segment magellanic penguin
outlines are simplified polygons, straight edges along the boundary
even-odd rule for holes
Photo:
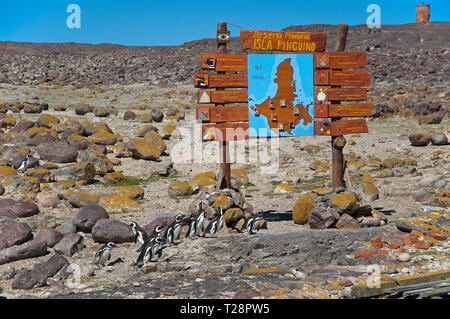
[[[185,218],[185,214],[181,213],[177,215],[176,216],[174,220],[167,228],[164,237],[166,243],[170,245],[174,243],[175,239],[179,234],[183,219]]]
[[[190,220],[189,225],[188,231],[186,233],[185,237],[188,238],[194,238],[196,233],[196,217]]]
[[[147,240],[142,247],[140,254],[138,257],[136,264],[139,268],[140,267],[146,264],[151,261],[152,257],[155,256],[161,246],[161,245],[163,241],[163,238],[160,233],[159,235],[151,239],[147,239]]]
[[[163,229],[162,225],[156,225],[153,231],[149,237],[151,239],[156,237],[161,233]]]
[[[146,232],[135,222],[133,222],[129,225],[132,229],[132,231],[134,235],[134,239],[135,245],[138,241],[142,244],[140,245],[143,245],[148,238],[148,236]],[[137,251],[139,252],[142,248],[142,246]]]
[[[253,229],[251,230],[255,231],[259,231],[260,224],[262,219],[263,219],[263,210],[259,210],[254,220]]]
[[[110,259],[110,253],[113,247],[117,247],[116,246],[113,242],[108,242],[108,243],[102,246],[96,253],[92,262],[93,265],[97,265],[99,268],[99,265],[103,265],[104,266],[106,261]]]
[[[18,167],[17,171],[22,172],[24,172],[28,167],[28,166],[30,163],[32,156],[31,154],[27,154],[25,158],[22,162],[20,166]]]
[[[205,235],[209,235],[213,236],[215,234],[222,228],[223,224],[224,216],[222,207],[219,207],[219,211],[217,216],[208,224],[203,234],[203,237],[207,236]]]
[[[241,228],[240,232],[244,232],[247,231],[251,236],[253,233],[253,232],[255,220],[256,217],[252,214],[248,219],[247,218]]]
[[[205,213],[204,204],[205,203],[201,202],[199,204],[199,214],[197,218],[196,217],[196,222],[195,226],[196,230],[195,234],[196,236],[200,236],[202,231],[203,231],[203,227],[205,220]]]

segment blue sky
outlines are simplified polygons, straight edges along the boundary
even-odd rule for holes
[[[422,1],[402,0],[342,0],[338,1],[324,0],[182,0],[160,1],[146,0],[0,0],[0,41],[51,42],[106,43],[115,43],[129,45],[175,45],[194,40],[215,36],[217,22],[226,22],[240,26],[246,29],[263,30],[279,30],[290,25],[323,24],[337,24],[342,22],[350,25],[365,24],[368,16],[366,9],[369,4],[378,4],[381,9],[381,24],[395,24],[412,23],[415,19],[415,6]],[[450,0],[429,0],[424,2],[431,5],[431,21],[450,21]],[[70,14],[66,12],[67,5],[74,3],[81,7],[81,29],[69,29],[65,22]],[[239,36],[239,29],[230,25],[231,36]]]

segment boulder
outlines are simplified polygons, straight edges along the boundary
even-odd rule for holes
[[[95,165],[91,162],[84,162],[80,163],[73,164],[59,168],[54,171],[54,178],[56,182],[64,181],[65,180],[84,181],[88,183],[92,181],[96,174]]]
[[[222,207],[223,210],[226,211],[231,208],[235,206],[235,203],[232,197],[228,196],[224,194],[219,195],[214,202],[213,207],[216,208]]]
[[[54,246],[54,251],[59,254],[69,257],[73,255],[76,252],[82,249],[85,246],[81,243],[83,242],[83,238],[84,237],[79,234],[75,233],[71,233],[66,235]]]
[[[136,115],[135,112],[128,110],[126,111],[125,111],[123,116],[123,120],[132,120],[136,119]]]
[[[126,196],[114,194],[109,194],[101,197],[101,198],[98,204],[105,208],[109,212],[121,212],[134,210],[138,210],[141,208],[140,204]]]
[[[38,145],[55,143],[59,141],[58,134],[57,132],[51,129],[43,128],[44,129],[40,130],[35,134],[27,141],[27,145],[32,146],[38,146]],[[28,132],[34,129],[35,128],[32,128],[28,130]]]
[[[11,262],[24,259],[38,257],[47,254],[47,246],[45,242],[38,240],[31,240],[26,242],[19,245],[16,245],[0,250],[0,265]]]
[[[189,182],[194,192],[199,191],[200,187],[204,186],[215,185],[216,183],[216,174],[213,172],[204,172],[196,175],[191,178]]]
[[[38,119],[36,123],[38,124],[38,126],[49,128],[50,128],[54,125],[58,124],[60,122],[58,118],[52,115],[48,114],[41,114]]]
[[[333,207],[337,208],[339,214],[350,214],[350,215],[354,213],[358,210],[359,206],[359,202],[354,194],[348,192],[344,192],[335,195],[331,198],[331,202],[333,206]]]
[[[73,219],[73,223],[77,228],[78,231],[87,232],[91,232],[92,228],[99,219],[105,218],[109,218],[109,215],[106,210],[102,206],[95,204],[88,204],[79,208],[77,213]]]
[[[59,242],[64,236],[64,235],[54,228],[47,227],[43,229],[36,235],[35,240],[39,241],[43,241],[47,246],[47,247],[51,248]]]
[[[359,225],[358,221],[348,214],[344,213],[339,219],[336,224],[336,228],[340,229],[357,228],[361,228],[360,223]]]
[[[64,236],[71,233],[76,233],[76,226],[74,225],[72,220],[69,220],[63,223],[55,229],[58,231]]]
[[[114,172],[107,174],[104,177],[104,182],[108,184],[115,184],[124,182],[127,180],[126,176],[121,173],[122,172],[115,171]]]
[[[249,183],[249,179],[247,174],[245,170],[243,169],[232,169],[230,172],[230,179],[235,181],[235,182],[237,186],[243,185],[247,185]]]
[[[430,138],[427,134],[421,133],[417,134],[413,134],[408,136],[410,142],[412,146],[426,146],[430,143],[431,139]]]
[[[333,225],[339,215],[335,208],[329,208],[321,206],[315,206],[309,213],[307,219],[309,226],[313,229],[325,229]]]
[[[95,242],[105,243],[110,242],[119,243],[130,242],[134,242],[134,236],[130,226],[124,223],[117,220],[109,219],[104,218],[97,221],[92,230],[93,237]]]
[[[171,138],[169,137],[177,137],[181,136],[181,135],[180,131],[173,125],[174,124],[168,123],[160,130],[160,134],[162,138],[166,140],[169,139]]]
[[[27,171],[25,173],[26,176],[28,176],[36,178],[39,182],[40,183],[49,183],[54,181],[53,177],[53,173],[47,169],[43,168],[39,168],[37,169],[27,169]]]
[[[153,119],[152,114],[150,113],[144,113],[140,115],[138,121],[141,123],[151,123]]]
[[[69,264],[67,259],[60,255],[54,255],[45,262],[43,263],[37,263],[32,270],[27,271],[18,276],[12,283],[11,289],[21,289],[26,290],[31,289],[37,287],[42,287],[46,285],[48,279],[56,274],[65,266]]]
[[[75,113],[78,115],[83,115],[87,114],[87,113],[92,111],[88,104],[84,103],[80,103],[75,106]]]
[[[151,112],[152,117],[153,121],[157,122],[161,122],[163,120],[164,116],[164,115],[161,111],[156,109],[152,109]]]
[[[74,207],[79,208],[85,205],[93,204],[97,204],[99,201],[102,195],[100,194],[83,191],[78,191],[80,192],[74,192],[74,193],[67,196],[67,199]]]
[[[113,193],[119,195],[125,196],[133,200],[139,200],[143,199],[144,195],[144,190],[142,187],[138,186],[115,186],[114,189]]]
[[[231,208],[226,210],[224,214],[224,223],[225,223],[227,227],[231,228],[235,227],[238,222],[245,217],[243,210],[240,208],[234,207],[236,208]]]
[[[32,229],[28,224],[19,222],[10,222],[0,227],[0,250],[7,248],[12,246],[21,244],[31,239],[33,235],[32,234]]]
[[[75,147],[63,141],[64,142],[57,142],[41,146],[38,148],[38,152],[40,159],[56,163],[65,163],[76,162],[78,151]]]
[[[308,221],[308,216],[315,205],[315,197],[313,193],[308,193],[310,194],[303,195],[298,198],[294,205],[292,216],[294,221],[294,223],[302,225],[306,224]]]
[[[27,195],[30,193],[38,193],[40,190],[40,184],[37,178],[26,176],[20,176],[14,175],[16,176],[11,176],[6,179],[3,183],[6,191],[11,194],[15,192],[22,193],[20,194]]]
[[[161,225],[162,227],[162,232],[165,232],[166,228],[173,222],[173,217],[169,217],[159,216],[161,217],[157,217],[149,223],[142,227],[144,231],[148,234],[152,234],[154,230],[154,229],[157,225]]]
[[[363,191],[363,198],[368,201],[371,202],[377,200],[379,197],[379,191],[375,184],[374,183],[372,178],[370,174],[364,172],[363,175],[361,182]]]
[[[155,126],[151,124],[147,124],[147,125],[140,126],[135,130],[134,134],[138,137],[143,137],[150,131],[152,131],[157,132],[158,130]]]
[[[128,145],[127,143],[127,148],[132,152],[133,156],[134,157],[138,159],[151,160],[159,161],[161,153],[158,147],[142,138],[137,138],[129,141]]]
[[[94,107],[93,110],[94,115],[97,117],[106,117],[110,115],[110,113],[107,108],[101,107]]]
[[[144,139],[148,142],[154,145],[159,149],[160,153],[162,153],[167,149],[167,145],[166,144],[160,135],[156,132],[152,130],[150,130],[145,134]]]
[[[117,141],[117,136],[109,132],[105,131],[98,131],[91,135],[88,139],[91,143],[93,143],[103,145],[114,145]]]
[[[191,185],[185,182],[181,181],[175,181],[171,183],[170,183],[168,188],[168,192],[169,196],[183,196],[192,195],[193,191]]]
[[[435,134],[430,137],[431,143],[434,145],[446,145],[448,144],[448,140],[446,135],[443,133],[439,134]]]

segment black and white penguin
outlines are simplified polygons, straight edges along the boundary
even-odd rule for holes
[[[185,214],[182,213],[177,215],[176,216],[174,220],[167,228],[164,237],[165,240],[169,245],[174,243],[174,241],[177,237],[179,234],[183,219],[185,218]]]
[[[253,233],[254,226],[255,220],[255,216],[253,215],[251,215],[248,219],[247,218],[241,228],[240,232],[244,232],[247,231],[251,236]]]
[[[200,202],[199,207],[199,214],[196,219],[196,226],[195,224],[196,230],[195,235],[198,236],[200,236],[202,231],[203,231],[203,227],[205,220],[205,214],[204,203]]]
[[[263,210],[259,210],[256,215],[256,216],[254,220],[253,229],[251,230],[255,231],[259,231],[260,224],[262,219],[263,219]]]
[[[163,229],[162,225],[156,225],[153,231],[150,235],[149,238],[151,239],[156,237],[161,233]]]
[[[155,256],[160,248],[163,241],[163,238],[160,233],[159,235],[155,237],[152,239],[147,239],[147,240],[142,247],[141,253],[138,257],[136,264],[139,268],[140,267],[146,264],[151,261],[152,257]]]
[[[189,227],[187,232],[186,233],[185,237],[188,238],[194,238],[196,233],[196,218],[192,218],[189,223]]]
[[[93,265],[97,265],[99,268],[99,265],[103,265],[104,266],[106,261],[110,259],[110,253],[113,247],[117,247],[116,246],[113,242],[108,242],[108,243],[102,246],[96,253],[92,262]]]
[[[137,241],[139,241],[142,245],[144,244],[148,237],[147,233],[135,222],[133,222],[129,225],[132,229],[132,231],[134,235],[134,241],[136,245]]]
[[[22,172],[24,172],[28,167],[31,161],[32,157],[32,155],[31,154],[27,154],[25,158],[22,162],[20,166],[18,167],[17,171]]]
[[[223,224],[224,216],[222,207],[219,207],[219,211],[217,216],[208,224],[203,234],[203,237],[207,236],[205,235],[209,235],[213,236],[216,233],[222,228]]]

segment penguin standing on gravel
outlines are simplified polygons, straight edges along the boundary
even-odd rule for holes
[[[218,215],[208,224],[203,234],[203,238],[204,237],[209,234],[209,235],[213,236],[215,234],[222,228],[224,219],[224,215],[222,207],[219,207]]]
[[[107,260],[108,261],[110,258],[110,253],[113,247],[117,247],[116,246],[113,242],[108,242],[108,243],[101,247],[96,253],[92,262],[93,265],[97,265],[99,268],[99,264],[100,265],[104,266]]]
[[[256,215],[252,214],[248,219],[247,218],[241,228],[240,232],[247,232],[251,235],[253,234],[254,226],[256,217],[257,217]]]
[[[160,248],[163,241],[163,238],[160,232],[160,234],[152,239],[147,239],[147,240],[142,247],[140,254],[138,257],[136,264],[139,268],[140,267],[146,264],[151,261],[152,257],[156,255],[158,252]]]
[[[259,210],[256,215],[253,226],[252,230],[255,231],[259,231],[260,224],[263,218],[263,210]]]
[[[148,236],[146,232],[135,222],[133,222],[128,226],[130,226],[134,235],[134,239],[135,245],[137,242],[138,241],[143,245],[148,238]],[[143,247],[141,246],[137,251],[141,251],[139,250]]]
[[[22,162],[20,166],[18,167],[17,171],[22,172],[23,172],[27,169],[31,162],[32,158],[33,158],[31,154],[27,154],[25,158]]]
[[[205,215],[206,213],[204,208],[204,204],[205,203],[201,202],[199,204],[199,214],[196,220],[195,228],[196,228],[195,234],[196,236],[200,236],[202,231],[203,231],[203,227],[205,220]]]
[[[174,243],[174,241],[179,234],[183,219],[185,218],[185,214],[181,213],[177,215],[176,216],[174,220],[167,228],[164,237],[165,241],[170,245]]]
[[[188,238],[194,238],[196,233],[196,218],[192,218],[189,223],[189,227],[186,233],[185,237]]]

